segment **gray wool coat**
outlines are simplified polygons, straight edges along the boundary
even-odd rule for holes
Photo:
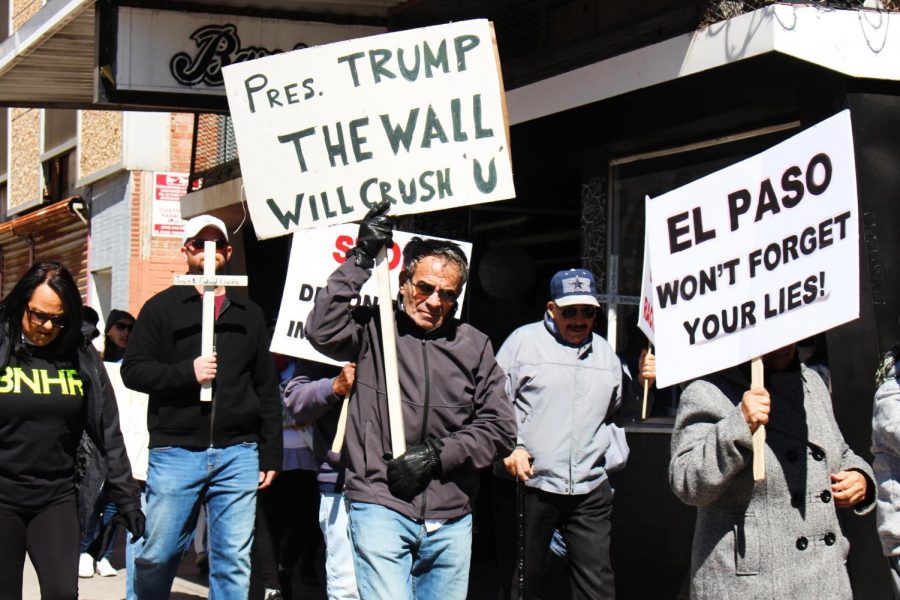
[[[867,476],[867,497],[852,510],[860,515],[873,509],[874,476],[869,465],[848,448],[835,421],[830,396],[820,376],[806,368],[771,374],[765,385],[772,399],[765,454],[766,480],[754,482],[752,475],[751,433],[739,407],[743,393],[750,388],[748,374],[736,368],[691,383],[681,396],[673,436],[669,476],[672,489],[683,502],[698,507],[692,554],[691,598],[699,599],[852,599],[846,562],[850,542],[842,535],[831,493],[830,475],[842,470],[857,469]]]

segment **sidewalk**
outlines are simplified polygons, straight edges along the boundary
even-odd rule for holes
[[[124,535],[119,535],[111,563],[120,571],[115,577],[102,577],[95,575],[91,578],[79,578],[79,600],[121,600],[125,599],[126,579],[126,572],[124,568]],[[208,589],[205,578],[194,565],[194,554],[190,553],[182,562],[172,589],[171,600],[199,600],[208,598]],[[40,600],[40,590],[37,576],[27,556],[23,578],[23,600]]]

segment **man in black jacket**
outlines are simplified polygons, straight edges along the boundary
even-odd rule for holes
[[[335,359],[357,363],[355,383],[351,396],[344,449],[348,460],[344,495],[349,501],[350,529],[359,594],[362,599],[409,598],[450,600],[466,598],[471,548],[472,500],[478,488],[478,470],[489,466],[496,455],[508,453],[513,447],[516,429],[512,407],[505,390],[505,380],[486,335],[453,317],[457,300],[468,275],[467,259],[455,243],[414,238],[405,247],[400,282],[400,300],[396,312],[398,370],[407,451],[397,458],[385,454],[391,449],[380,331],[382,327],[376,307],[353,307],[362,284],[369,279],[376,254],[391,243],[392,226],[386,215],[389,204],[385,203],[371,210],[361,225],[357,242],[318,296],[307,324],[307,336],[318,350]]]
[[[215,352],[210,356],[201,356],[202,287],[173,286],[152,297],[144,306],[136,322],[122,366],[123,381],[129,388],[148,393],[149,460],[147,486],[147,539],[135,560],[135,590],[141,600],[167,599],[180,560],[188,544],[201,502],[206,506],[210,528],[210,596],[214,598],[246,598],[249,590],[250,558],[257,490],[269,486],[282,463],[281,404],[274,362],[268,350],[268,335],[263,313],[256,304],[231,297],[224,287],[217,288],[215,298]],[[215,217],[202,215],[186,222],[182,250],[190,274],[203,274],[204,241],[216,241],[216,271],[225,267],[232,253],[224,223]],[[200,386],[211,381],[213,385],[213,402],[200,401]]]

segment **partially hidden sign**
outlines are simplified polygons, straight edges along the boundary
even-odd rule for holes
[[[647,202],[646,236],[649,247],[653,330],[657,356],[657,384],[664,387],[745,362],[753,358],[859,317],[859,258],[857,186],[849,110],[842,112],[761,153]]]
[[[514,198],[504,95],[492,24],[483,19],[372,36],[289,52],[229,66],[223,69],[227,96],[240,153],[241,169],[250,212],[258,237],[267,239],[297,230],[356,221],[383,198],[392,201],[391,215],[418,213]]]
[[[315,297],[326,284],[328,278],[345,259],[345,253],[355,245],[355,238],[359,227],[355,225],[342,225],[333,227],[294,233],[290,258],[278,319],[270,348],[273,352],[329,364],[341,364],[316,351],[306,338],[305,327],[307,317],[313,308]],[[433,236],[393,231],[393,244],[388,253],[391,289],[394,296],[399,292],[399,274],[402,267],[402,250],[414,236],[433,240]],[[378,301],[376,280],[370,279],[363,286],[356,302],[365,305],[373,305]],[[455,240],[471,264],[472,244]],[[457,314],[461,311],[465,295],[465,286],[458,300]]]

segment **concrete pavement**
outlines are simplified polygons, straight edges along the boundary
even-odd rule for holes
[[[115,577],[101,577],[95,574],[92,578],[79,578],[79,600],[121,600],[125,599],[126,579],[126,572],[124,568],[124,535],[119,535],[111,564],[120,571]],[[171,600],[201,600],[208,598],[208,589],[205,578],[194,565],[194,556],[192,552],[183,560],[173,586]],[[30,561],[26,558],[23,580],[23,600],[40,600],[40,590],[37,576]]]

